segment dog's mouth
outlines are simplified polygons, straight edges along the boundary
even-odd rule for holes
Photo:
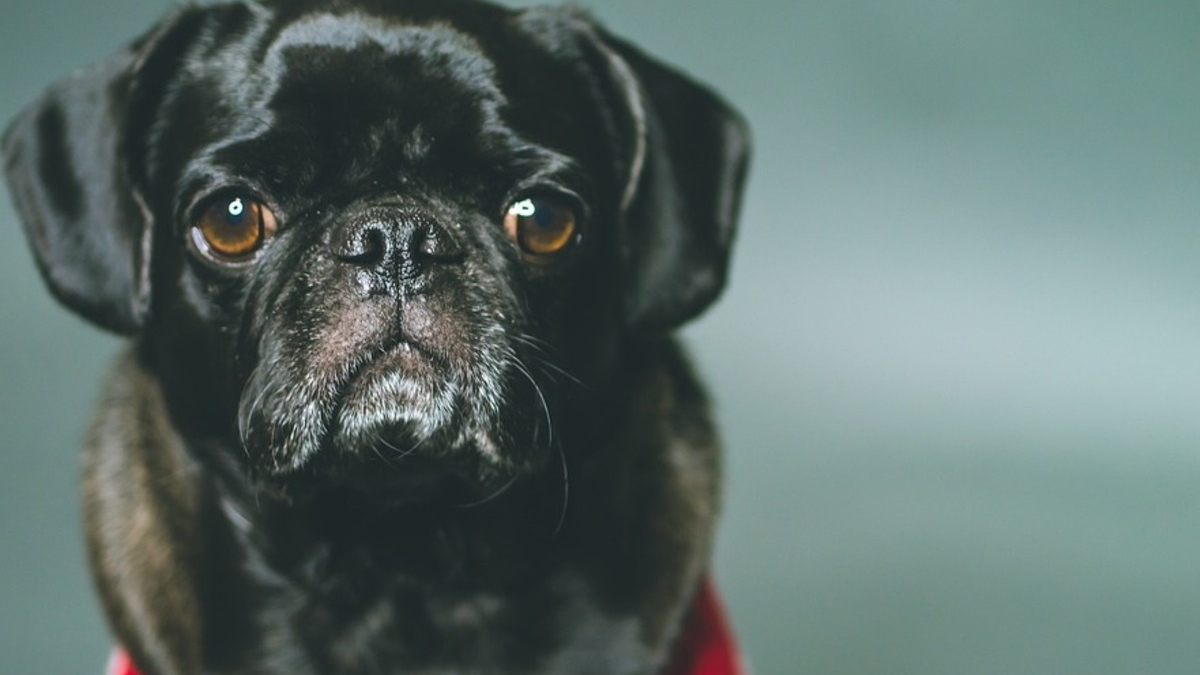
[[[344,455],[355,455],[367,448],[396,460],[408,458],[438,436],[440,431],[452,421],[455,385],[451,365],[414,342],[401,339],[391,346],[376,350],[351,369],[340,388],[327,437],[322,444],[325,449]]]
[[[401,339],[391,346],[380,348],[352,368],[343,385],[335,415],[337,426],[343,429],[359,426],[367,419],[392,416],[401,408],[427,407],[428,400],[437,397],[446,373],[450,371],[450,367],[413,342]]]
[[[548,432],[540,428],[546,416],[530,417],[528,401],[536,401],[535,384],[518,375],[518,358],[511,349],[482,343],[467,355],[449,355],[413,340],[398,338],[387,344],[344,357],[337,368],[299,371],[261,367],[254,371],[243,393],[240,421],[244,443],[254,476],[277,484],[346,485],[381,492],[397,490],[421,494],[453,481],[487,488],[512,479],[540,462],[534,447]]]

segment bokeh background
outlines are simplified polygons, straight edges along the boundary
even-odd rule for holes
[[[1200,4],[1192,0],[749,0],[585,0],[611,28],[715,86],[747,113],[757,148],[729,293],[714,310],[684,332],[713,391],[728,442],[729,488],[715,571],[758,675],[809,673],[852,675],[1200,673],[1200,34]],[[119,343],[60,310],[43,291],[5,194],[0,206],[0,671],[16,673],[98,673],[110,645],[83,568],[77,489],[79,443],[104,365]],[[160,0],[8,2],[0,12],[0,118],[7,119],[48,81],[115,49],[165,11]]]

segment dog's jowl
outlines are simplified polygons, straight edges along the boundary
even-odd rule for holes
[[[94,579],[117,643],[143,675],[313,675],[400,674],[653,675],[688,672],[691,627],[712,609],[706,578],[720,489],[718,445],[703,391],[669,333],[708,307],[724,286],[747,158],[747,132],[738,114],[712,92],[612,35],[579,9],[508,10],[468,0],[281,0],[180,8],[121,51],[54,84],[10,124],[3,145],[9,189],[47,286],[68,309],[130,340],[107,383],[86,444],[86,531]]]

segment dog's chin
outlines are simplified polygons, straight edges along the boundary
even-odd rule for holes
[[[328,466],[314,466],[309,470],[283,474],[261,475],[251,483],[261,496],[295,506],[339,496],[352,497],[355,501],[388,509],[415,505],[430,506],[466,506],[486,501],[490,496],[503,494],[510,487],[521,481],[522,475],[518,473],[503,479],[500,473],[470,475],[446,461],[420,457],[407,458],[403,467],[377,458],[365,458]]]
[[[342,438],[335,441],[347,449],[324,451],[296,470],[279,471],[266,467],[253,467],[253,484],[265,494],[292,503],[299,503],[331,493],[353,493],[382,505],[392,506],[418,503],[463,505],[482,501],[509,488],[536,473],[544,462],[494,463],[472,447],[425,451],[425,446],[394,428],[380,431],[377,440],[370,444],[356,445]],[[408,445],[408,450],[397,450]]]

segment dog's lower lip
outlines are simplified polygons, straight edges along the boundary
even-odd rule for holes
[[[418,372],[431,366],[431,357],[412,342],[401,340],[394,345],[383,349],[373,356],[365,360],[348,378],[343,400],[348,399],[375,375],[383,374],[381,371],[402,370],[406,372]]]
[[[371,385],[391,373],[401,373],[407,381],[433,383],[439,376],[439,371],[444,371],[436,357],[410,341],[401,340],[391,345],[375,350],[374,354],[364,359],[345,379],[333,419],[341,419],[348,410],[359,410],[386,406],[390,403],[372,396]]]

